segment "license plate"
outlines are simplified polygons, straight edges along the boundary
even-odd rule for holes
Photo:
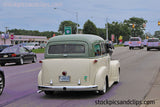
[[[62,82],[69,82],[70,80],[70,76],[59,76],[59,81]]]
[[[8,57],[8,55],[4,55],[3,57]]]

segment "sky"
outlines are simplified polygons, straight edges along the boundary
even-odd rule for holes
[[[158,22],[160,19],[160,13],[159,15],[160,10],[159,6],[160,2],[159,0],[0,0],[0,31],[6,32],[5,31],[5,27],[8,27],[8,29],[14,29],[37,30],[42,32],[43,31],[52,31],[57,32],[60,24],[63,21],[69,20],[75,22],[79,24],[81,29],[82,29],[84,24],[88,19],[92,21],[96,26],[98,28],[105,28],[106,19],[110,24],[114,21],[123,22],[124,20],[128,20],[129,18],[134,17],[142,18],[148,21],[146,25],[146,29],[145,32],[150,32],[152,35],[156,31],[160,30],[160,26],[158,26]]]

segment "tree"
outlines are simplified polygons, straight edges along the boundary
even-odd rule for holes
[[[84,25],[83,28],[83,33],[86,34],[93,34],[97,35],[97,29],[95,24],[89,20],[87,20]]]
[[[71,21],[65,21],[61,22],[61,23],[59,27],[59,30],[57,30],[63,34],[64,32],[64,27],[67,26],[71,26],[72,30],[72,34],[76,34],[77,28],[77,23],[75,23]],[[78,26],[79,26],[79,25],[78,24]]]
[[[148,23],[147,22],[147,20],[145,20],[142,18],[133,17],[128,20],[124,20],[124,24],[125,22],[128,26],[128,27],[132,28],[131,29],[132,36],[141,36],[139,37],[144,38],[144,34],[143,30],[145,30],[145,29],[143,25],[144,24]],[[134,25],[134,26],[131,25],[135,24]]]

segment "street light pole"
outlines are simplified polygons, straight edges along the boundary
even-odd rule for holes
[[[108,42],[108,18],[106,18],[106,39]]]
[[[78,35],[78,12],[76,12],[76,17],[77,25],[76,23],[77,29],[76,35],[77,33]]]

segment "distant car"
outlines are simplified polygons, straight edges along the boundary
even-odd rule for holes
[[[0,45],[0,52],[4,49],[11,46],[12,45]]]
[[[129,48],[130,50],[136,48],[138,48],[143,49],[144,45],[143,47],[142,41],[140,37],[131,37],[129,41]]]
[[[45,48],[46,47],[46,43],[41,43],[40,46],[40,48]]]
[[[0,65],[3,66],[7,63],[12,63],[21,64],[21,66],[24,62],[33,61],[31,62],[35,63],[37,58],[35,53],[32,52],[26,48],[22,46],[15,45],[15,46],[10,47],[6,48],[1,52],[0,53]]]
[[[1,95],[4,89],[5,85],[5,76],[3,71],[0,67],[0,95]]]
[[[147,46],[148,39],[144,39],[142,43],[144,46]]]
[[[147,47],[147,51],[149,51],[151,49],[156,49],[160,50],[160,45],[159,38],[149,38],[148,40]]]
[[[39,43],[27,43],[24,47],[28,48],[30,50],[36,49],[40,48],[40,47]]]
[[[129,41],[125,41],[123,45],[125,46],[123,47],[129,46]]]

